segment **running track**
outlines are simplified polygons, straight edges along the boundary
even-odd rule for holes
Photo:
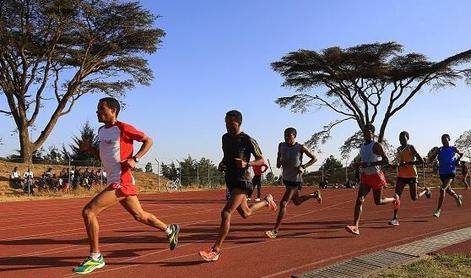
[[[144,208],[168,223],[180,223],[181,229],[179,247],[174,252],[168,251],[168,244],[164,234],[137,222],[118,204],[102,213],[99,218],[100,224],[101,248],[108,265],[90,275],[94,277],[193,277],[286,277],[341,260],[456,229],[471,226],[471,191],[458,190],[465,198],[464,207],[457,208],[454,200],[447,195],[441,219],[431,217],[437,202],[437,190],[433,190],[434,196],[430,200],[422,199],[414,203],[410,200],[407,190],[404,192],[399,227],[391,227],[386,224],[392,214],[392,205],[375,206],[370,194],[367,199],[363,215],[360,237],[355,237],[345,232],[344,225],[351,222],[356,190],[329,189],[323,191],[324,202],[321,206],[311,199],[299,207],[290,205],[278,239],[272,240],[265,237],[264,231],[271,228],[276,215],[267,209],[262,209],[245,221],[238,215],[233,215],[231,231],[225,242],[220,260],[213,263],[203,263],[196,252],[211,246],[217,233],[220,219],[219,213],[223,205],[223,191],[190,192],[140,196]],[[79,199],[14,202],[0,203],[0,277],[78,277],[70,270],[87,255],[89,251],[81,216],[81,208],[90,198]],[[271,191],[278,201],[283,192],[283,188],[264,188],[264,192]],[[303,188],[303,193],[311,192],[311,188]],[[387,189],[386,195],[391,195],[392,191]]]

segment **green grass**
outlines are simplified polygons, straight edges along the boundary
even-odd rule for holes
[[[385,272],[367,277],[394,278],[413,278],[417,277],[428,278],[448,278],[467,277],[471,277],[471,254],[467,255],[439,255],[427,256],[422,260],[406,265],[386,270]]]

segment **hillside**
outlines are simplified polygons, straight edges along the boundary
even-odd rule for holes
[[[24,164],[0,161],[0,200],[17,200],[24,199],[26,197],[21,189],[14,189],[10,187],[9,177],[12,170],[17,167],[22,176],[29,166]],[[158,176],[154,173],[135,172],[134,175],[140,193],[154,193],[159,192],[158,183]],[[79,187],[77,190],[69,192],[59,192],[55,193],[51,192],[46,193],[44,192],[37,194],[34,198],[65,197],[76,197],[91,196],[102,190],[102,187],[98,186],[89,191]],[[49,165],[33,164],[32,170],[35,177],[39,176],[50,167],[53,169],[53,173],[57,174],[66,166],[60,165]],[[166,192],[165,185],[168,180],[161,176],[160,181],[160,192]],[[89,167],[91,169],[95,169],[97,168]]]

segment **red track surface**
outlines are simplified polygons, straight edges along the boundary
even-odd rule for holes
[[[249,277],[286,277],[341,260],[460,228],[471,226],[471,191],[459,191],[466,197],[463,208],[457,208],[454,200],[447,195],[441,218],[436,220],[432,215],[437,203],[437,189],[431,200],[423,199],[413,203],[405,191],[403,197],[399,227],[390,227],[387,223],[392,213],[392,205],[375,206],[371,196],[367,197],[361,224],[361,237],[355,237],[345,232],[344,225],[352,222],[353,208],[356,190],[334,190],[323,191],[324,202],[321,206],[311,200],[298,207],[290,205],[278,239],[272,240],[265,237],[264,231],[272,228],[276,215],[267,209],[262,209],[246,221],[237,215],[233,215],[231,231],[225,242],[220,260],[213,263],[203,263],[196,252],[210,246],[216,237],[224,195],[223,191],[191,192],[140,196],[144,208],[168,223],[177,223],[181,224],[180,242],[178,248],[172,252],[168,250],[168,244],[164,234],[137,222],[118,204],[99,215],[101,247],[107,266],[91,274],[97,277]],[[81,216],[81,208],[90,198],[80,199],[0,203],[0,277],[63,277],[76,276],[70,270],[88,255],[89,249]],[[283,192],[283,188],[264,188],[265,192],[271,191],[278,201]],[[302,191],[306,193],[312,189],[306,188]],[[393,194],[390,189],[385,195]]]

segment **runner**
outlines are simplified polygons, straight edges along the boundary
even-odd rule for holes
[[[375,127],[370,124],[366,124],[363,130],[364,143],[361,145],[360,154],[361,162],[354,163],[355,167],[360,168],[361,175],[359,188],[354,211],[354,221],[353,225],[346,225],[345,230],[355,235],[360,235],[359,227],[359,223],[362,211],[362,206],[368,193],[372,190],[374,199],[376,205],[382,205],[390,203],[393,203],[395,209],[400,208],[400,202],[399,195],[396,194],[394,198],[387,198],[383,197],[383,188],[386,184],[386,180],[384,174],[381,169],[381,166],[389,164],[389,160],[385,154],[382,145],[374,140],[374,135]]]
[[[469,179],[469,172],[468,167],[464,161],[461,161],[460,163],[461,167],[462,181],[464,183],[466,191],[467,190],[469,189],[468,177]]]
[[[402,131],[399,136],[399,140],[401,145],[397,151],[398,170],[398,174],[396,183],[395,192],[401,198],[405,186],[409,185],[410,196],[413,201],[417,201],[421,197],[424,195],[428,198],[431,198],[432,194],[431,190],[427,186],[422,192],[418,193],[417,192],[418,174],[417,170],[416,165],[423,165],[424,162],[422,158],[417,152],[413,145],[408,144],[409,137],[409,133],[406,131]],[[393,218],[389,222],[390,225],[397,226],[400,224],[397,218],[398,208],[394,210]]]
[[[429,163],[435,160],[436,157],[438,157],[439,167],[439,173],[442,184],[440,190],[440,194],[437,208],[433,216],[439,218],[441,213],[441,209],[445,196],[445,192],[454,197],[456,201],[458,207],[462,207],[463,199],[462,195],[458,195],[452,188],[451,185],[456,175],[456,166],[459,162],[463,155],[456,147],[450,145],[450,135],[446,134],[441,135],[442,147],[434,149],[428,161]]]
[[[218,236],[214,245],[207,250],[198,253],[206,261],[217,261],[219,258],[222,244],[228,233],[230,228],[230,219],[235,210],[244,218],[248,217],[258,210],[264,207],[268,207],[275,212],[277,207],[271,194],[266,195],[263,201],[253,203],[249,206],[247,203],[247,192],[252,189],[251,178],[247,167],[254,166],[260,166],[264,164],[264,160],[260,149],[256,141],[240,130],[242,119],[242,114],[238,111],[232,110],[226,113],[225,120],[227,132],[222,138],[222,145],[224,156],[219,165],[218,169],[225,172],[225,177],[226,185],[230,192],[229,199],[221,212],[221,222]],[[256,159],[250,162],[251,153]]]
[[[252,183],[253,187],[257,189],[257,196],[255,200],[256,202],[260,201],[261,193],[261,182],[262,174],[265,173],[268,168],[268,165],[265,164],[265,161],[264,164],[260,166],[252,166],[252,167],[254,174],[252,181]],[[248,201],[251,201],[251,197],[254,190],[250,190],[248,194]]]
[[[317,160],[313,153],[305,146],[296,142],[297,130],[291,127],[284,130],[284,135],[285,141],[280,143],[278,147],[277,164],[277,168],[282,167],[282,181],[286,188],[285,192],[280,202],[280,210],[275,224],[273,230],[266,231],[265,234],[270,238],[274,239],[277,237],[281,223],[286,213],[288,203],[292,200],[295,205],[298,206],[304,202],[312,198],[316,199],[320,204],[322,200],[320,191],[316,191],[308,195],[299,196],[299,191],[301,190],[302,180],[302,176],[305,169],[317,161]],[[303,154],[307,155],[310,159],[306,164],[302,165]]]
[[[167,225],[158,219],[154,215],[143,210],[137,196],[137,191],[131,171],[151,147],[153,143],[152,139],[130,125],[117,120],[120,109],[119,102],[113,98],[108,97],[100,99],[97,110],[98,121],[104,124],[98,131],[99,143],[99,149],[95,148],[85,141],[80,146],[82,150],[98,154],[108,174],[107,187],[90,201],[84,208],[82,213],[86,228],[90,246],[90,255],[77,267],[73,268],[74,273],[85,274],[105,266],[105,260],[99,249],[99,227],[97,216],[104,210],[119,202],[137,221],[165,232],[170,242],[170,250],[175,250],[178,240],[179,226],[175,224]],[[133,141],[143,142],[138,152],[133,155]]]

